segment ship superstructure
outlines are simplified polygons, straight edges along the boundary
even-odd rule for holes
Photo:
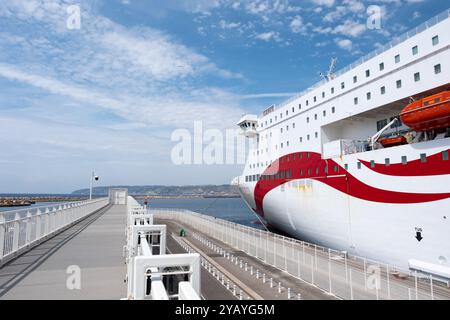
[[[298,238],[401,267],[432,273],[440,277],[450,278],[450,163],[449,158],[450,136],[450,10],[443,13],[335,74],[327,76],[324,80],[280,106],[270,106],[261,116],[245,115],[237,122],[243,132],[253,143],[242,175],[234,179],[245,201],[257,213],[269,224]]]

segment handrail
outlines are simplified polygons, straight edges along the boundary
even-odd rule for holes
[[[448,9],[431,18],[418,26],[399,36],[395,38],[386,44],[379,48],[367,54],[344,68],[339,70],[333,74],[335,79],[349,71],[354,69],[362,64],[367,61],[375,57],[380,55],[388,50],[401,43],[416,35],[421,33],[433,26],[441,22],[450,17],[450,9]],[[321,80],[304,90],[278,105],[273,111],[283,108],[297,99],[303,96],[324,84],[328,82],[327,80]]]
[[[44,240],[55,235],[67,227],[75,223],[109,204],[108,198],[102,198],[98,199],[65,203],[18,210],[5,211],[0,213],[0,266],[12,259],[21,253],[27,251]],[[5,219],[8,214],[11,219]]]

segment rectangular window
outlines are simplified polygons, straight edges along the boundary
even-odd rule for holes
[[[317,97],[315,95],[313,98],[314,102],[318,101],[317,100]]]
[[[412,49],[412,53],[413,55],[417,55],[418,53],[418,46],[414,46]]]
[[[370,163],[371,168],[375,168],[375,161],[373,160],[371,160]]]
[[[414,81],[416,82],[420,81],[420,72],[418,72],[414,74]]]
[[[303,171],[304,170],[300,169],[300,176],[303,176]]]
[[[299,138],[300,142],[301,144],[303,140],[302,141],[302,137]]]
[[[353,83],[357,83],[357,76],[354,76],[353,79]]]
[[[387,119],[385,119],[377,121],[377,132],[381,130],[383,128],[388,124]]]
[[[367,100],[371,100],[371,92],[367,92],[366,96],[367,98]]]
[[[448,150],[444,151],[442,153],[442,160],[447,161],[449,160],[449,154]]]
[[[395,63],[399,63],[400,61],[400,55],[396,55],[395,58]]]
[[[338,173],[338,167],[336,164],[333,169],[335,173]]]
[[[306,106],[310,105],[309,104],[309,102],[310,101],[306,100]]]
[[[402,81],[401,80],[397,80],[396,83],[396,85],[398,89],[402,87]]]
[[[344,164],[344,167],[347,172],[348,170],[348,164]]]
[[[323,110],[323,117],[326,117],[326,110]]]
[[[384,63],[383,62],[379,64],[379,70],[382,71],[384,70]]]
[[[295,112],[295,108],[293,106],[292,108],[292,112],[294,113]]]
[[[386,92],[386,89],[384,85],[383,87],[380,88],[381,93],[383,96]]]
[[[335,90],[333,86],[331,89],[331,94],[334,94]]]
[[[407,164],[407,156],[402,156],[402,164],[405,165]]]
[[[325,92],[322,92],[322,98],[325,98]]]
[[[306,120],[307,123],[309,123],[309,117],[307,117]]]
[[[366,77],[370,77],[370,70],[367,70],[365,71]]]
[[[295,123],[292,123],[292,126],[295,130]]]
[[[427,161],[427,157],[425,153],[420,154],[420,157],[421,163],[426,163]]]
[[[332,113],[335,113],[335,107],[332,107]]]
[[[248,180],[248,176],[245,176],[245,182],[248,182],[249,178]]]
[[[286,110],[286,116],[288,116],[288,110]]]
[[[358,103],[358,99],[356,96],[354,99],[354,104],[357,105]]]
[[[315,138],[318,138],[318,132],[315,132]]]
[[[308,133],[307,138],[308,142],[310,139],[310,135]]]
[[[341,84],[341,89],[344,89],[345,88],[345,84],[343,81]]]
[[[432,45],[434,46],[439,44],[439,38],[438,36],[434,36],[432,39]]]
[[[318,117],[316,113],[314,116],[315,121],[316,120],[317,120]]]
[[[385,164],[386,166],[390,166],[390,159],[389,158],[385,158]]]
[[[437,74],[441,73],[441,64],[438,64],[434,66],[434,70],[435,74]]]
[[[308,176],[312,175],[311,174],[311,170],[309,168],[307,171]]]
[[[357,169],[361,169],[361,162],[357,162]]]
[[[301,110],[302,106],[303,105],[299,104],[299,110]]]

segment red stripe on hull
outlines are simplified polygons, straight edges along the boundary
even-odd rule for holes
[[[373,168],[371,167],[371,163],[363,160],[358,160],[368,168],[378,173],[386,175],[397,176],[424,176],[439,175],[450,174],[450,161],[444,161],[442,158],[442,153],[438,153],[427,157],[427,161],[423,164],[420,159],[408,162],[405,164],[400,163],[394,164],[387,166],[384,164],[375,163]]]
[[[409,204],[429,202],[445,199],[450,197],[450,193],[425,194],[423,193],[412,193],[391,191],[377,188],[368,185],[362,182],[332,160],[323,160],[320,154],[309,152],[303,152],[286,155],[276,161],[264,171],[263,175],[274,175],[278,173],[290,171],[290,178],[268,179],[260,179],[255,186],[254,196],[256,205],[256,212],[264,216],[263,205],[263,200],[268,192],[285,183],[291,180],[298,179],[312,179],[323,183],[337,190],[350,196],[369,201],[375,202],[397,204]]]

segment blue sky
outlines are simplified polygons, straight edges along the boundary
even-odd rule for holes
[[[242,165],[214,165],[176,166],[171,163],[170,152],[174,144],[169,137],[176,128],[192,128],[194,120],[202,120],[205,128],[233,128],[242,113],[249,112],[258,113],[271,103],[277,103],[319,81],[319,71],[326,71],[331,56],[338,56],[338,69],[448,8],[445,0],[307,0],[301,1],[269,0],[164,0],[1,0],[0,5],[0,142],[2,149],[0,160],[0,192],[67,192],[87,186],[92,167],[101,175],[101,184],[186,184],[227,183],[242,170]],[[367,9],[369,5],[379,5],[382,11],[382,27],[379,31],[366,29]],[[81,7],[81,29],[67,30],[67,6],[76,4]]]

